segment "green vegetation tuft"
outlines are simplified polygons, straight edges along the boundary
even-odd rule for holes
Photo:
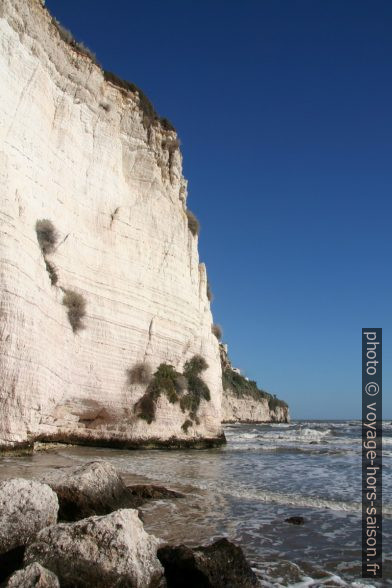
[[[200,403],[202,399],[209,401],[210,399],[210,392],[208,387],[199,375],[209,367],[205,359],[199,355],[195,355],[184,364],[184,373],[188,382],[188,391],[186,395],[184,395],[180,402],[180,406],[183,412],[188,411],[191,418],[195,420]]]
[[[185,420],[181,428],[186,433],[188,432],[189,426],[190,428],[193,424],[193,423],[190,419],[186,419],[188,420]]]
[[[184,375],[189,379],[190,376],[198,376],[201,372],[206,370],[208,367],[206,360],[200,355],[195,355],[189,360],[185,363],[184,368]]]
[[[258,401],[263,398],[267,400],[269,405],[270,410],[274,410],[278,407],[288,407],[287,403],[281,400],[261,389],[259,389],[256,382],[251,380],[246,380],[245,377],[237,373],[227,366],[222,372],[222,381],[224,390],[230,390],[237,398],[251,397]]]
[[[156,400],[150,392],[146,391],[136,404],[135,409],[139,417],[144,420],[150,425],[155,419],[156,415]]]
[[[269,408],[271,411],[275,411],[277,407],[286,408],[288,407],[287,403],[277,398],[276,395],[272,395],[274,396],[270,396],[269,401],[268,399]]]
[[[198,422],[197,413],[201,400],[210,401],[210,392],[206,383],[201,379],[200,375],[202,371],[206,370],[208,366],[203,357],[196,355],[185,363],[184,370],[184,374],[179,373],[172,365],[162,363],[158,367],[153,376],[144,394],[135,406],[135,413],[149,423],[156,419],[156,403],[161,394],[165,394],[171,404],[179,403],[183,412],[189,411],[191,425],[193,421]]]

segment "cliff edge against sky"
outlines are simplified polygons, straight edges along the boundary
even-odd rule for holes
[[[0,316],[1,326],[0,449],[30,446],[37,440],[69,442],[127,447],[149,446],[207,446],[222,442],[222,370],[217,337],[213,334],[205,264],[199,263],[197,222],[187,208],[187,185],[182,173],[182,161],[177,134],[168,120],[159,118],[146,96],[135,86],[101,69],[87,50],[48,13],[41,0],[4,0],[0,8],[0,71],[2,86],[0,105],[1,227],[0,260],[1,282]],[[233,397],[231,403],[243,403],[243,399]]]
[[[221,440],[221,370],[217,338],[211,333],[212,318],[208,299],[206,267],[198,261],[198,237],[190,230],[186,210],[186,188],[176,134],[167,123],[147,118],[140,94],[115,85],[91,59],[61,38],[57,25],[39,0],[5,0],[0,8],[1,144],[1,305],[1,400],[0,446],[7,447],[44,439],[130,446],[147,443],[180,441],[186,443]],[[151,396],[156,415],[151,420],[135,405],[146,392],[147,380],[132,378],[134,365],[142,363],[154,370],[161,364],[171,364],[179,374],[187,360],[200,355],[208,365],[200,377],[209,390],[196,409],[190,401],[182,404],[167,392]]]

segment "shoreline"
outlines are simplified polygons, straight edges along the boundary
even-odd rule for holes
[[[224,433],[218,437],[214,438],[186,439],[172,438],[165,440],[158,439],[122,440],[113,438],[109,439],[88,439],[75,435],[68,435],[66,439],[61,435],[51,435],[39,436],[32,442],[23,442],[10,446],[0,446],[0,457],[5,457],[10,456],[21,457],[34,454],[37,451],[44,451],[44,448],[36,449],[35,444],[48,445],[48,449],[64,446],[68,446],[93,447],[99,449],[138,450],[142,449],[149,450],[184,450],[188,449],[201,450],[218,448],[226,445],[227,441]]]

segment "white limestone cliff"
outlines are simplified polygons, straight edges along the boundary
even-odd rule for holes
[[[223,394],[222,405],[222,421],[225,423],[261,423],[276,422],[285,423],[290,421],[289,411],[287,407],[278,406],[272,409],[269,406],[268,400],[263,398],[257,399],[247,396],[240,398],[234,394],[229,390],[225,390]]]
[[[175,134],[158,123],[145,129],[137,92],[126,91],[105,80],[102,70],[88,57],[62,40],[52,18],[39,0],[2,0],[0,7],[0,188],[1,192],[0,229],[0,448],[14,447],[32,443],[37,439],[131,446],[140,444],[213,442],[221,440],[221,367],[217,340],[211,332],[212,317],[206,291],[206,268],[198,261],[198,239],[188,229],[186,211],[186,183],[182,174],[182,161]],[[202,400],[196,422],[185,432],[181,427],[187,417],[178,404],[170,404],[165,394],[158,399],[156,420],[149,424],[135,415],[134,406],[146,387],[128,384],[126,372],[138,361],[148,361],[154,369],[162,362],[174,365],[180,372],[186,360],[197,354],[203,355],[209,366],[203,376],[211,391],[211,401]],[[54,251],[45,258],[57,268],[58,284],[52,286],[34,226],[39,219],[50,219],[60,236]],[[68,320],[62,289],[76,290],[86,300],[85,328],[74,333]]]

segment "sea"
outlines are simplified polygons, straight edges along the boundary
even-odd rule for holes
[[[241,545],[263,587],[307,587],[330,586],[373,587],[392,586],[392,422],[385,422],[383,429],[383,579],[367,580],[361,578],[361,425],[359,421],[313,421],[294,421],[289,424],[236,424],[224,426],[228,445],[221,448],[206,450],[118,450],[62,446],[55,449],[20,458],[10,456],[0,459],[0,479],[17,476],[35,477],[48,470],[98,459],[108,460],[121,471],[127,483],[154,482],[183,492],[184,498],[151,502],[142,507],[141,514],[146,530],[172,544],[202,545],[224,536]],[[284,520],[293,516],[304,517],[304,525],[293,525]]]

